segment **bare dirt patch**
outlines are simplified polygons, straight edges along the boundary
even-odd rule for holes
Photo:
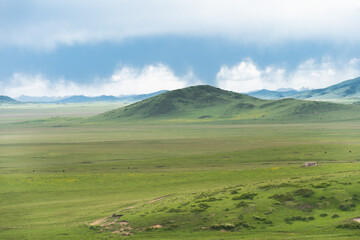
[[[108,218],[101,218],[103,219],[99,219],[91,223],[90,222],[90,226],[99,225],[107,221]]]
[[[131,232],[132,228],[133,229],[129,224],[129,222],[124,220],[120,221],[120,218],[124,215],[120,214],[112,214],[111,216],[99,219],[91,223],[90,222],[90,226],[94,226],[96,225],[100,226],[105,230],[111,230],[113,234],[119,234],[125,236],[129,236],[135,233]],[[142,206],[153,203],[160,200],[170,196],[174,194],[169,194],[149,201],[144,204],[140,205]],[[119,213],[127,211],[136,207],[137,206],[131,206],[118,211]],[[150,227],[150,228],[154,229],[158,229],[163,228],[163,226],[159,224],[158,224]]]
[[[154,225],[149,228],[158,229],[159,229],[163,227],[162,225],[158,224],[156,225]]]

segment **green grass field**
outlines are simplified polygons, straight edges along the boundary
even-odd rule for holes
[[[256,124],[244,123],[237,121],[151,121],[119,123],[88,122],[78,118],[109,110],[112,106],[94,106],[94,111],[74,105],[60,111],[54,106],[34,111],[35,106],[14,106],[0,107],[0,239],[324,239],[359,239],[360,228],[350,220],[360,215],[360,121],[260,123]],[[317,161],[318,167],[302,168],[303,162]],[[11,118],[4,111],[12,112]],[[25,111],[33,114],[24,116]],[[60,112],[61,116],[53,115]]]

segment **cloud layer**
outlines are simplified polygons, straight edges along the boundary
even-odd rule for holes
[[[147,66],[141,69],[125,66],[115,71],[110,77],[102,79],[96,79],[90,83],[80,84],[73,81],[62,79],[58,79],[52,80],[48,79],[42,74],[31,75],[22,73],[15,73],[8,81],[1,83],[0,81],[1,94],[16,97],[23,95],[32,96],[59,96],[82,95],[92,96],[107,95],[115,95],[113,96],[125,95],[150,93],[162,90],[173,90],[201,83],[194,75],[191,71],[187,74],[183,76],[176,76],[170,68],[162,64]]]
[[[54,0],[14,1],[6,0],[0,2],[0,44],[7,46],[21,46],[51,49],[60,44],[71,45],[79,43],[90,43],[102,41],[119,41],[130,37],[168,34],[198,36],[221,36],[235,41],[254,42],[265,44],[290,40],[316,40],[348,42],[357,42],[360,38],[358,27],[360,20],[360,2],[356,0],[323,0],[315,1],[293,0],[274,0],[270,1],[256,0],[225,0],[220,2],[216,0],[131,0],[110,0],[106,1],[96,0],[89,1],[83,0]]]
[[[222,66],[216,77],[217,84],[220,88],[240,92],[246,92],[263,89],[275,90],[281,88],[292,88],[296,89],[307,88],[323,88],[340,82],[346,80],[360,76],[360,59],[353,58],[347,62],[339,62],[335,61],[330,58],[324,58],[320,62],[310,59],[298,65],[294,70],[290,71],[278,66],[267,66],[263,68],[256,65],[251,59],[247,59],[233,66]]]
[[[112,75],[106,78],[95,79],[89,83],[80,84],[70,80],[62,79],[49,79],[45,76],[41,74],[32,75],[24,73],[15,73],[6,81],[0,83],[0,94],[16,97],[23,95],[34,96],[59,96],[82,95],[92,96],[107,95],[125,95],[150,93],[162,90],[172,90],[182,88],[193,85],[204,84],[190,71],[182,76],[178,76],[167,66],[163,64],[158,64],[154,65],[149,65],[142,68],[137,68],[126,66],[120,68],[114,71]],[[216,86],[228,90],[245,93],[250,91],[264,89],[275,90],[281,88],[292,88],[296,89],[307,88],[322,88],[350,79],[360,76],[360,59],[354,58],[345,62],[336,61],[329,58],[323,58],[321,62],[310,59],[300,64],[292,71],[280,66],[270,66],[260,67],[249,58],[247,58],[237,64],[230,66],[225,65],[221,67],[216,75]]]

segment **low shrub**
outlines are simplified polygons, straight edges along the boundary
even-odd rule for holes
[[[311,216],[310,217],[294,216],[290,218],[285,218],[284,222],[285,221],[287,223],[292,224],[292,222],[297,221],[310,221],[315,220],[315,218]]]
[[[244,207],[248,207],[250,205],[247,203],[242,201],[236,204],[237,209],[238,208]]]
[[[232,224],[228,223],[224,224],[213,225],[209,228],[211,229],[214,230],[225,230],[229,231],[234,229],[236,227]]]
[[[211,206],[205,203],[200,203],[198,206],[203,209],[206,209],[210,207]]]
[[[238,194],[238,191],[237,190],[233,190],[229,193],[233,195],[235,194]]]
[[[266,221],[266,218],[257,216],[253,216],[253,219],[257,221]]]
[[[242,229],[240,228],[251,229],[255,229],[255,227],[251,225],[244,221],[242,221],[235,223],[235,225],[236,227]]]
[[[191,209],[190,212],[193,213],[200,213],[205,211],[205,209],[199,208],[193,208],[195,209]]]
[[[341,217],[337,214],[333,214],[332,217],[332,218],[336,218]]]
[[[258,194],[254,193],[245,193],[239,196],[233,197],[232,200],[241,200],[246,199],[253,200],[253,198]]]
[[[343,211],[350,211],[354,210],[355,206],[355,204],[343,204],[339,206],[339,209]]]
[[[175,209],[176,208],[172,208],[170,209],[166,212],[171,213],[184,212],[185,210],[179,208]]]
[[[360,229],[360,224],[354,221],[352,221],[350,222],[338,225],[337,228],[350,229]]]
[[[320,213],[320,217],[327,217],[329,215],[325,213],[322,213],[321,215]]]
[[[306,189],[305,188],[301,189],[298,189],[293,192],[294,195],[296,195],[308,198],[309,197],[311,197],[314,193],[314,191],[310,189]]]
[[[293,199],[293,197],[288,193],[286,194],[275,194],[269,198],[272,198],[280,202],[292,201]]]
[[[331,183],[327,183],[323,182],[324,183],[321,183],[317,185],[311,185],[315,188],[325,188],[331,185]]]

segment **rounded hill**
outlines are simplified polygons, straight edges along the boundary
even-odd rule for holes
[[[229,120],[299,120],[325,120],[323,121],[356,119],[360,118],[360,106],[339,104],[324,102],[307,101],[291,99],[271,100],[264,100],[238,93],[224,90],[207,85],[199,85],[166,92],[161,94],[127,106],[109,111],[95,117],[94,119],[101,121],[117,121],[140,120],[152,119],[155,120],[190,120],[194,121]]]

